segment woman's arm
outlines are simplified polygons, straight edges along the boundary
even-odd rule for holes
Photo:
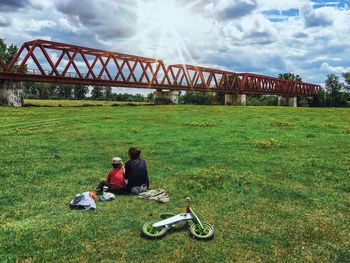
[[[130,163],[126,162],[124,168],[123,166],[124,172],[124,176],[126,180],[128,180],[129,174],[130,173],[129,164]]]
[[[146,161],[144,161],[145,166],[145,170],[146,180],[147,189],[149,189],[149,184],[148,171]]]

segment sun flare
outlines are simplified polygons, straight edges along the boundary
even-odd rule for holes
[[[182,33],[181,31],[185,30],[188,19],[190,14],[186,8],[181,6],[175,1],[156,0],[144,5],[140,7],[139,13],[139,17],[142,21],[151,22],[151,25],[147,25],[157,30],[164,32],[161,33],[167,33],[176,31],[178,33]]]
[[[174,62],[179,63],[194,63],[194,62],[187,46],[189,37],[192,37],[189,27],[193,22],[195,17],[193,12],[192,7],[202,1],[200,0],[195,1],[190,4],[182,4],[177,0],[163,1],[165,0],[152,0],[139,2],[138,17],[138,29],[139,39],[149,39],[150,35],[153,43],[149,43],[153,48],[155,56],[161,58],[165,57],[169,59],[174,58]],[[145,38],[139,37],[143,35]]]

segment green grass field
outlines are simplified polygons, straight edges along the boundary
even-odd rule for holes
[[[26,106],[43,107],[84,107],[97,106],[104,107],[108,106],[139,105],[145,105],[148,103],[140,102],[128,102],[108,101],[86,100],[43,100],[29,99],[25,99],[24,101],[24,105]]]
[[[126,107],[36,107],[22,108],[0,107],[0,220],[0,262],[147,262],[350,262],[350,109],[325,109],[269,107],[182,106]],[[94,189],[98,181],[107,175],[112,157],[117,156],[127,159],[127,149],[132,146],[139,146],[148,165],[152,188],[162,187],[168,191],[171,199],[167,205],[130,196],[120,196],[113,202],[97,204],[97,210],[92,212],[70,211],[67,203],[78,193]],[[161,212],[183,213],[185,195],[193,198],[193,208],[203,220],[214,225],[216,232],[213,241],[201,242],[190,238],[187,230],[173,233],[158,241],[149,241],[140,237],[140,227],[146,221],[157,218]]]

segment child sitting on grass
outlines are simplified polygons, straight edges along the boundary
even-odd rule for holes
[[[125,193],[125,185],[126,187],[125,178],[125,170],[124,165],[121,158],[117,157],[113,158],[112,163],[113,169],[108,173],[107,180],[101,180],[96,189],[96,193],[97,195],[101,195],[102,194],[105,187],[107,187],[106,191],[115,194],[121,194]]]

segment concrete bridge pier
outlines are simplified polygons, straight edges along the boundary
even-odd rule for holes
[[[178,104],[179,100],[179,91],[165,91],[161,89],[157,89],[154,94],[154,99],[156,104],[165,104],[170,101],[175,104]]]
[[[288,100],[288,106],[293,107],[297,107],[297,97],[293,96],[295,97],[289,97]]]
[[[297,97],[293,96],[295,97],[290,97],[278,96],[278,106],[282,106],[297,107]]]
[[[246,106],[246,94],[225,94],[225,105],[243,106]]]
[[[22,82],[1,81],[0,82],[0,105],[6,105],[18,107],[22,107],[23,105],[23,89]]]

